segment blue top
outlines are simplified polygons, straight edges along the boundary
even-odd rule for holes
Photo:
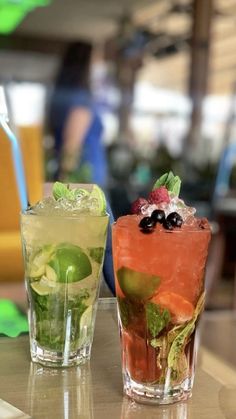
[[[60,154],[63,140],[62,135],[67,117],[72,110],[78,107],[82,107],[86,108],[90,111],[92,116],[90,125],[83,141],[79,163],[79,167],[85,165],[89,167],[91,174],[91,183],[96,183],[103,187],[106,185],[107,175],[107,167],[105,149],[102,143],[102,138],[103,128],[101,120],[92,103],[90,94],[86,90],[76,89],[72,90],[64,88],[54,94],[52,108],[53,109],[51,117],[53,126],[55,131],[55,145],[57,153]]]

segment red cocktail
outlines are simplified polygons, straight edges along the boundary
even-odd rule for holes
[[[113,244],[114,266],[116,278],[116,287],[121,335],[124,388],[126,394],[139,401],[148,401],[160,403],[171,403],[175,401],[186,399],[191,393],[194,375],[195,351],[194,347],[196,326],[204,305],[204,272],[210,238],[210,229],[207,219],[196,219],[182,202],[170,193],[170,201],[156,204],[145,204],[137,214],[120,217],[113,227]],[[172,211],[174,199],[179,212]],[[176,226],[176,219],[168,225],[168,221],[175,217],[180,220]]]

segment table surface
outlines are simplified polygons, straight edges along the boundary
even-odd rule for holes
[[[232,364],[215,355],[203,346],[201,347],[192,398],[187,402],[183,402],[170,406],[152,406],[137,404],[122,395],[122,383],[119,341],[116,314],[116,308],[114,299],[107,298],[100,300],[97,316],[94,341],[90,365],[65,369],[58,369],[46,368],[30,362],[29,343],[27,334],[14,339],[6,338],[0,338],[0,369],[1,373],[0,388],[0,398],[15,406],[33,418],[38,419],[140,419],[146,418],[179,419],[232,419],[236,418],[236,370]],[[204,321],[211,323],[211,319],[205,319]],[[210,329],[208,325],[204,330]]]

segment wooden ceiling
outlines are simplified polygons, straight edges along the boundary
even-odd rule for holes
[[[28,15],[17,29],[17,33],[21,33],[40,36],[48,38],[52,37],[64,39],[85,38],[90,39],[96,42],[102,41],[115,34],[119,25],[120,18],[125,14],[130,14],[131,16],[144,8],[159,2],[159,0],[68,0],[51,0],[51,4],[47,7],[38,8]]]
[[[149,30],[155,37],[146,50],[143,67],[140,71],[138,77],[142,80],[146,80],[161,88],[173,89],[178,91],[187,93],[188,89],[190,54],[190,41],[192,26],[192,16],[191,12],[192,0],[66,0],[54,0],[49,7],[37,9],[26,17],[14,34],[14,38],[18,36],[65,40],[77,38],[88,38],[97,43],[103,43],[107,38],[112,37],[117,33],[120,24],[120,20],[124,14],[129,14],[132,24],[135,29],[143,27]],[[208,86],[209,94],[231,94],[236,77],[236,0],[214,0],[214,14],[212,26],[212,36],[210,54]],[[176,51],[167,51],[159,56],[158,51],[164,47],[164,52],[166,43],[176,47]]]
[[[212,33],[210,53],[208,83],[208,90],[209,94],[231,94],[236,78],[236,0],[214,0],[214,15],[212,23]],[[153,57],[147,57],[145,65],[140,72],[140,79],[149,81],[161,87],[173,89],[184,92],[188,90],[190,51],[188,44],[185,48],[182,49],[175,54],[157,60]],[[146,17],[149,21],[150,27],[157,33],[160,31],[164,31],[172,36],[177,37],[182,35],[187,37],[191,35],[192,21],[191,14],[187,13],[169,13],[170,7],[170,3],[176,3],[184,5],[191,5],[191,0],[184,0],[176,2],[161,2],[156,4],[156,10],[161,16],[157,19],[152,19],[151,14],[148,14],[148,10],[154,10],[155,6],[150,6],[146,7],[146,15],[137,13],[136,16],[144,25]]]

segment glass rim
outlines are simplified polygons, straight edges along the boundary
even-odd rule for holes
[[[163,228],[163,229],[156,231],[155,229],[149,234],[146,235],[148,236],[158,235],[163,234],[182,234],[207,233],[211,233],[212,235],[212,230],[209,224],[209,227],[201,228],[200,227],[197,229],[188,225],[189,226],[186,226],[191,228],[179,227],[174,227],[173,230],[167,230]],[[112,225],[112,230],[119,229],[123,229],[128,230],[127,225],[118,225],[115,221]],[[138,232],[141,232],[141,229],[137,226]]]
[[[110,216],[108,212],[107,212],[104,214],[98,214],[82,213],[82,212],[75,215],[69,215],[49,214],[45,214],[41,213],[41,214],[30,212],[29,208],[20,212],[20,217],[22,218],[23,216],[36,217],[42,218],[59,219],[65,220],[66,219],[71,220],[75,220],[79,218],[105,218],[103,219],[108,218],[109,220]]]

